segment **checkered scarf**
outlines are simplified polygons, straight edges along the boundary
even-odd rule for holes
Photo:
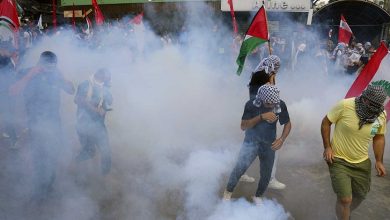
[[[361,128],[364,124],[373,123],[384,110],[384,103],[387,97],[387,95],[383,87],[379,86],[369,85],[368,86],[362,93],[359,97],[355,98],[356,112],[360,120],[359,123],[359,129],[362,129]],[[364,99],[363,98],[370,102],[370,104],[365,104],[362,99]]]
[[[258,107],[262,106],[261,105],[261,103],[267,103],[278,104],[280,101],[279,94],[280,92],[278,88],[273,85],[269,84],[262,85],[259,89],[255,99],[254,98],[253,104]]]
[[[266,58],[263,59],[255,69],[254,73],[255,72],[264,70],[268,75],[270,75],[277,72],[280,66],[280,59],[278,56],[274,55],[271,55]]]

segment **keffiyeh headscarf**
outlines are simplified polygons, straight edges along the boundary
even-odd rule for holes
[[[280,59],[278,56],[274,55],[271,55],[266,58],[263,59],[255,69],[254,73],[255,72],[264,70],[268,75],[270,75],[277,72],[280,66]]]
[[[258,107],[260,107],[262,102],[263,103],[278,104],[280,101],[279,94],[280,92],[278,88],[273,85],[269,84],[262,85],[259,89],[255,99],[253,102],[254,105]]]
[[[362,93],[359,97],[355,98],[356,112],[360,120],[359,123],[359,129],[362,129],[361,128],[364,124],[373,123],[384,110],[384,103],[387,97],[387,95],[384,88],[380,86],[369,85]],[[369,104],[364,103],[363,99],[368,100]]]

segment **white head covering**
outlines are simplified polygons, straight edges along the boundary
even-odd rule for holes
[[[254,73],[255,72],[264,70],[268,75],[271,75],[273,73],[277,73],[278,70],[280,66],[280,61],[281,61],[279,57],[275,55],[271,55],[266,58],[263,59],[255,69]]]

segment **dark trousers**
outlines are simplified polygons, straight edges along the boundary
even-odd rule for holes
[[[269,183],[271,176],[275,155],[275,151],[271,149],[271,144],[262,143],[260,142],[254,143],[250,143],[244,142],[244,143],[240,151],[237,163],[232,172],[229,179],[227,186],[227,191],[232,192],[236,186],[240,178],[246,171],[258,155],[260,162],[260,178],[256,192],[255,196],[259,197],[263,195]]]
[[[29,123],[29,132],[30,138],[32,159],[34,166],[34,199],[42,199],[46,198],[48,194],[53,190],[53,186],[55,179],[58,166],[58,161],[60,156],[63,149],[63,145],[62,131],[60,122],[46,121],[43,120],[38,122],[33,123]]]
[[[79,154],[76,159],[78,161],[82,161],[90,159],[94,157],[96,153],[96,148],[98,147],[100,151],[101,155],[101,169],[103,174],[109,173],[111,166],[111,150],[110,150],[108,134],[104,123],[94,122],[87,123],[83,122],[82,123],[78,123],[77,127],[77,131],[79,138],[80,143],[82,148]]]

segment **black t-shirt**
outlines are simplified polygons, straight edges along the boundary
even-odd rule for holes
[[[253,127],[245,131],[245,137],[244,142],[261,142],[265,143],[270,144],[276,139],[276,122],[279,121],[282,126],[290,121],[289,115],[286,104],[281,99],[280,104],[280,113],[276,113],[279,119],[273,123],[269,123],[266,121],[261,121]],[[260,114],[268,112],[273,111],[272,109],[266,108],[262,106],[258,107],[253,104],[254,99],[250,99],[246,104],[242,118],[242,120],[248,120],[254,118]]]

